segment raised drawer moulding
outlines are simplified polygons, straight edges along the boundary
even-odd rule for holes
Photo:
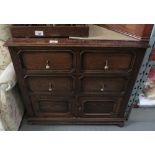
[[[149,41],[150,46],[148,49],[148,41],[146,40],[141,41],[133,39],[131,40],[89,40],[61,38],[56,38],[57,42],[49,42],[50,38],[14,38],[6,43],[9,49],[12,60],[16,71],[20,89],[24,100],[25,106],[27,110],[28,120],[29,123],[40,124],[48,123],[46,124],[113,124],[123,126],[131,108],[133,101],[135,101],[137,95],[140,91],[139,85],[141,85],[141,79],[144,79],[144,74],[148,71],[145,69],[151,65],[147,63],[154,41],[153,39]],[[117,37],[117,33],[115,32],[115,37]],[[118,38],[120,38],[120,34],[118,34]],[[109,35],[111,37],[111,31]]]

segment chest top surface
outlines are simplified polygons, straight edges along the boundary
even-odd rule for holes
[[[91,25],[89,29],[89,36],[87,37],[79,37],[61,38],[14,38],[7,41],[6,46],[12,47],[21,46],[38,46],[57,47],[129,47],[144,48],[148,47],[148,41],[144,41],[135,39],[131,37],[127,36],[121,34],[98,26],[92,25]]]

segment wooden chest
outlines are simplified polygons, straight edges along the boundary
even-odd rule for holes
[[[13,39],[7,42],[16,72],[22,94],[27,111],[28,117],[28,121],[32,123],[50,123],[73,124],[114,124],[123,125],[125,119],[124,115],[126,107],[141,64],[148,44],[147,42],[138,41],[92,40],[81,40],[59,39],[54,43],[49,39]]]

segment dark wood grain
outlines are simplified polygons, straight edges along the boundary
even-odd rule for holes
[[[96,118],[97,117],[92,118],[72,117],[68,118],[62,117],[29,117],[28,120],[29,123],[34,124],[85,124],[83,125],[90,124],[105,124],[109,125],[113,124],[114,125],[120,125],[124,124],[125,119],[123,118]]]
[[[41,76],[37,75],[39,76],[29,76],[25,78],[28,88],[29,92],[48,92],[52,94],[53,95],[61,95],[59,94],[68,95],[66,94],[70,95],[74,93],[75,87],[75,78],[71,76],[53,76]],[[49,90],[50,89],[52,90]]]
[[[52,37],[67,37],[71,36],[78,37],[87,37],[89,34],[89,27],[84,25],[66,25],[57,25],[53,26],[49,24],[49,25],[18,25],[20,26],[16,25],[11,26],[11,31],[12,37],[17,38],[29,38]],[[37,36],[35,35],[35,31],[41,31],[43,32],[43,36]]]
[[[5,45],[11,47],[20,47],[18,46],[26,47],[33,47],[31,46],[37,47],[41,47],[45,46],[50,47],[124,47],[141,48],[145,48],[149,47],[148,42],[146,41],[141,41],[117,40],[84,40],[70,39],[64,38],[66,39],[58,38],[52,39],[46,38],[44,39],[40,38],[36,39],[32,38],[12,38],[14,39],[10,39]],[[52,44],[48,42],[51,40],[57,40],[58,42],[59,43]]]
[[[58,45],[48,44],[49,39],[13,39],[12,41],[8,41],[6,45],[9,47],[10,52],[14,65],[20,87],[29,118],[29,122],[36,123],[83,124],[117,124],[122,125],[125,119],[124,115],[127,104],[142,61],[147,47],[148,47],[148,41],[94,41],[59,39]],[[46,59],[50,60],[51,70],[45,70],[45,63]],[[105,62],[108,58],[108,69],[105,70]],[[51,86],[52,91],[48,91]],[[103,91],[100,90],[104,85]]]
[[[45,95],[39,94],[41,95],[33,95],[31,96],[32,104],[34,110],[35,116],[42,117],[73,117],[72,112],[72,105],[71,100],[72,102],[74,101],[70,98],[68,99],[64,97],[53,97],[50,95]]]
[[[107,92],[111,93],[113,92],[117,93],[115,92],[122,92],[126,90],[127,78],[125,77],[114,77],[106,76],[108,77],[101,76],[97,76],[98,75],[94,76],[84,76],[80,78],[81,86],[81,93],[88,93],[86,94],[92,93],[96,93],[103,94]]]
[[[81,52],[81,70],[83,70],[85,72],[105,72],[118,72],[122,71],[127,72],[131,70],[133,66],[136,56],[134,50],[133,51],[125,49],[108,49],[104,48],[106,49],[99,51],[100,50],[94,51],[96,50],[90,50]],[[105,68],[106,64],[108,68],[106,70]],[[118,63],[119,62],[121,63]]]
[[[24,65],[23,67],[27,70],[44,70],[59,71],[63,71],[61,70],[67,71],[71,71],[73,68],[73,59],[74,53],[73,55],[72,51],[26,51],[24,52],[23,50],[22,59]],[[47,64],[49,67],[50,68],[46,68]]]
[[[118,96],[117,97],[111,96],[105,97],[105,96],[103,97],[85,97],[79,98],[79,101],[81,105],[81,109],[79,109],[79,112],[81,117],[90,118],[98,117],[101,118],[106,118],[113,117],[111,118],[119,117],[116,115],[120,112],[120,108],[122,103],[122,98]]]

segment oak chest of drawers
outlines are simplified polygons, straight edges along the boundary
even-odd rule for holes
[[[141,64],[147,47],[148,46],[147,42],[137,41],[126,41],[86,40],[57,39],[57,43],[51,44],[49,39],[12,39],[6,44],[9,48],[17,76],[17,77],[26,108],[29,122],[34,123],[58,123],[67,124],[71,123],[78,124],[114,124],[123,125],[125,119],[124,115],[126,107]]]

